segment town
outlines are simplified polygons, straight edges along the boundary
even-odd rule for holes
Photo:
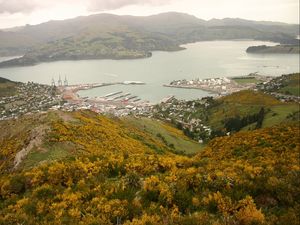
[[[44,85],[31,82],[26,83],[16,83],[16,94],[11,96],[5,96],[0,99],[0,120],[15,118],[28,113],[40,112],[45,111],[53,107],[58,107],[64,103],[61,97],[56,88],[48,85]]]
[[[269,81],[273,78],[271,77],[258,75],[257,73],[251,73],[247,76],[233,77],[223,77],[219,78],[201,79],[198,78],[193,80],[185,80],[187,79],[173,81],[169,84],[163,85],[167,87],[181,88],[200,89],[206,91],[218,94],[222,96],[243,90],[252,89],[256,88],[256,83],[264,83]]]
[[[153,117],[160,120],[165,121],[174,125],[181,130],[188,136],[197,141],[201,144],[205,142],[210,139],[212,133],[212,129],[208,126],[206,122],[208,117],[206,109],[214,102],[213,97],[205,97],[205,98],[194,100],[189,101],[183,100],[179,100],[175,98],[171,98],[166,101],[156,105],[153,107],[152,114]]]
[[[265,92],[274,96],[282,101],[291,101],[300,102],[299,96],[292,95],[286,91],[284,93],[276,92],[282,86],[285,76],[274,78],[259,75],[253,73],[246,76],[226,78],[197,79],[190,81],[184,80],[172,82],[167,86],[185,88],[195,88],[218,93],[214,97],[207,97],[190,101],[182,100],[178,100],[172,96],[168,96],[162,99],[160,103],[156,104],[141,100],[138,96],[120,91],[106,94],[107,95],[92,98],[79,96],[77,91],[84,90],[112,85],[144,85],[139,81],[131,81],[104,83],[69,85],[66,76],[63,82],[60,76],[56,83],[53,78],[51,85],[44,85],[31,82],[25,83],[16,83],[16,94],[0,98],[0,120],[16,118],[23,114],[53,110],[74,111],[88,109],[97,113],[113,115],[119,117],[131,115],[141,117],[157,118],[167,122],[171,122],[190,136],[201,143],[204,142],[210,138],[212,130],[205,122],[207,116],[206,109],[213,101],[213,99],[235,92],[247,89],[258,90]]]

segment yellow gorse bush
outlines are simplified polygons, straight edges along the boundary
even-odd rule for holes
[[[128,225],[169,224],[283,224],[286,218],[299,218],[299,155],[299,140],[297,135],[300,131],[297,125],[288,124],[249,132],[240,132],[228,137],[217,138],[210,142],[207,148],[192,157],[173,154],[161,142],[162,152],[152,148],[151,144],[155,145],[158,140],[153,140],[143,132],[124,127],[117,122],[101,116],[91,116],[84,113],[75,113],[76,122],[54,122],[48,135],[48,144],[71,143],[74,148],[74,156],[66,159],[45,163],[32,168],[2,174],[0,178],[0,224],[124,224]],[[2,152],[17,152],[19,145],[11,143]],[[295,219],[288,224],[297,224]]]

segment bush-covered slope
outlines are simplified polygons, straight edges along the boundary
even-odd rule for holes
[[[113,120],[88,111],[72,113],[64,112],[51,112],[43,114],[35,114],[21,117],[17,120],[12,120],[0,121],[0,144],[1,148],[0,157],[0,164],[1,172],[9,171],[13,168],[30,168],[44,162],[58,159],[67,158],[66,159],[84,155],[100,155],[104,156],[119,152],[120,156],[140,153],[155,152],[159,154],[168,154],[172,152],[179,152],[184,155],[185,149],[177,143],[183,143],[188,146],[192,146],[194,153],[202,149],[200,145],[190,140],[178,131],[176,135],[166,130],[164,135],[176,138],[176,144],[174,140],[168,141],[163,136],[143,130],[131,125],[130,123],[125,123],[117,119]],[[158,124],[161,126],[170,127],[165,124]]]
[[[248,132],[241,132],[228,137],[224,137],[213,140],[206,148],[193,157],[189,157],[172,153],[172,149],[159,138],[121,121],[109,119],[87,111],[74,113],[52,113],[29,118],[22,117],[21,122],[15,121],[0,122],[2,131],[6,128],[6,133],[1,132],[0,140],[1,152],[0,200],[0,224],[171,224],[288,224],[299,224],[299,143],[297,135],[299,128],[296,124],[290,124]],[[14,170],[11,157],[27,146],[33,147]],[[44,154],[49,155],[52,151],[63,152],[67,154],[55,154],[54,161],[40,156]],[[34,158],[31,154],[40,154],[39,160],[28,165],[28,160]]]

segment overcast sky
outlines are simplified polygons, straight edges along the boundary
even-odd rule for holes
[[[299,23],[299,0],[0,0],[0,28],[5,28],[29,24],[36,24],[52,20],[72,18],[77,16],[86,15],[103,12],[124,15],[148,15],[171,11],[185,12],[196,16],[202,19],[221,18],[229,17],[249,19],[254,20],[277,21],[291,23]]]

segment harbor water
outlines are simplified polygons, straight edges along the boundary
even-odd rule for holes
[[[186,50],[175,52],[154,52],[151,58],[128,60],[95,60],[63,61],[43,63],[33,66],[6,68],[0,69],[0,77],[4,77],[12,80],[25,82],[30,81],[41,83],[50,84],[52,79],[58,80],[60,74],[63,79],[66,76],[70,84],[91,83],[117,82],[130,81],[138,81],[145,82],[145,85],[128,85],[124,84],[101,87],[78,92],[81,96],[90,97],[103,96],[110,93],[121,91],[151,102],[156,102],[169,95],[174,95],[178,98],[185,99],[190,99],[201,98],[210,94],[202,90],[188,89],[180,89],[163,87],[163,84],[168,84],[174,80],[184,79],[207,78],[246,75],[250,73],[257,72],[262,75],[270,75],[275,76],[295,72],[299,72],[299,55],[295,54],[247,54],[246,50],[249,46],[260,45],[277,45],[274,43],[245,40],[237,40],[235,41],[213,41],[201,42],[185,45]]]

